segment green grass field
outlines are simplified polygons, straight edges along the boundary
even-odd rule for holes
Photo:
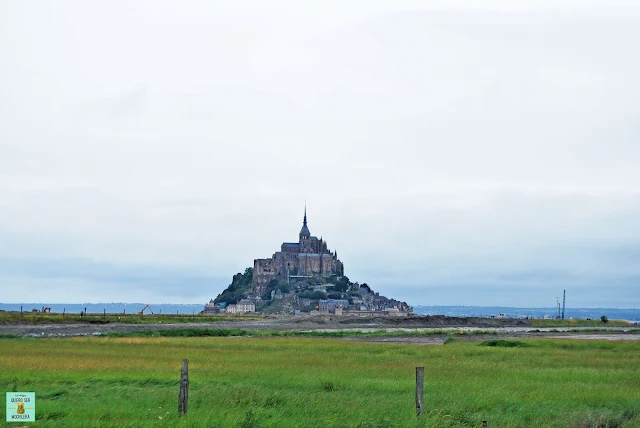
[[[530,340],[519,342],[492,341],[494,346],[481,346],[479,342],[450,341],[444,346],[356,342],[329,338],[251,337],[85,337],[56,339],[0,338],[0,389],[36,392],[36,422],[29,426],[77,427],[246,427],[315,426],[342,427],[481,426],[486,419],[491,427],[623,427],[640,427],[640,341]],[[183,357],[190,360],[190,391],[189,412],[184,418],[176,415],[180,367]],[[420,418],[415,417],[415,366],[425,366],[425,414]]]

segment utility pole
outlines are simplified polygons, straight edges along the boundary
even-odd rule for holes
[[[562,315],[561,319],[564,320],[565,318],[565,310],[566,294],[566,290],[563,290],[563,300],[562,311]]]

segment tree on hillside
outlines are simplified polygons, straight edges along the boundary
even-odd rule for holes
[[[351,285],[351,283],[348,277],[344,276],[343,275],[340,279],[335,282],[335,286],[332,288],[336,291],[340,292],[344,292],[348,290],[348,289]]]
[[[225,302],[228,304],[233,304],[250,294],[253,274],[253,268],[250,267],[245,269],[244,273],[238,273],[233,276],[231,284],[221,293],[215,298],[214,303],[220,303]]]
[[[285,281],[280,281],[275,289],[280,291],[283,293],[289,293],[291,290],[291,285]]]
[[[300,298],[319,299],[325,299],[327,298],[327,294],[325,292],[319,291],[305,291],[299,295]]]

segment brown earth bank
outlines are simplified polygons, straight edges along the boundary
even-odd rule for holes
[[[374,330],[386,330],[395,331],[423,329],[427,330],[456,329],[464,331],[482,330],[491,331],[491,339],[498,335],[506,337],[532,337],[565,334],[576,335],[586,338],[586,333],[575,333],[581,327],[562,327],[540,328],[532,326],[527,319],[502,319],[449,317],[443,316],[381,317],[351,317],[327,315],[303,316],[267,316],[254,319],[230,318],[215,322],[165,323],[149,319],[144,324],[71,322],[59,323],[33,323],[14,321],[0,325],[0,334],[9,334],[36,337],[49,337],[95,335],[110,333],[125,333],[137,331],[149,331],[196,328],[223,329],[240,329],[250,331],[270,330],[285,331],[299,331]],[[440,343],[447,335],[440,335],[435,332],[427,337],[410,335],[389,337],[382,336],[360,337],[347,337],[350,340],[400,341],[414,343]],[[597,328],[584,328],[589,334],[598,336],[604,334],[615,337],[623,335],[628,328],[616,327],[602,328],[600,333]],[[467,340],[466,336],[454,331],[456,338]],[[466,335],[475,339],[483,336],[477,332],[472,335]],[[640,338],[638,334],[630,334],[631,337]]]
[[[223,320],[214,322],[196,322],[166,323],[159,319],[157,323],[150,315],[146,317],[145,323],[138,324],[111,322],[101,322],[97,320],[87,322],[71,320],[56,322],[43,322],[31,323],[27,321],[13,320],[6,320],[0,327],[0,333],[11,334],[26,334],[39,331],[73,335],[78,334],[89,334],[95,332],[126,332],[148,330],[160,330],[186,328],[210,328],[225,329],[229,328],[249,330],[279,330],[283,331],[329,329],[357,329],[366,328],[370,329],[401,328],[440,328],[463,327],[489,328],[508,327],[532,327],[528,320],[520,319],[460,318],[458,317],[430,316],[394,317],[382,316],[354,317],[327,315],[274,316],[276,315],[249,319],[237,318],[230,316]]]
[[[230,315],[219,321],[204,321],[189,323],[164,324],[165,326],[198,324],[205,326],[221,326],[218,328],[275,329],[296,329],[301,327],[308,328],[326,328],[330,326],[337,328],[364,328],[369,327],[392,328],[404,328],[471,327],[481,327],[532,326],[528,319],[461,317],[450,317],[442,315],[397,317],[393,316],[346,316],[324,315],[298,315],[294,316],[280,315],[259,316],[254,319],[247,319]],[[43,318],[34,323],[27,320],[13,319],[0,319],[0,333],[5,326],[28,325],[44,326],[49,325],[62,325],[72,327],[86,326],[117,325],[127,325],[142,330],[149,325],[157,326],[163,323],[161,316],[157,318],[156,323],[153,315],[145,315],[145,323],[135,324],[102,321],[100,318],[92,318],[88,321],[65,319],[53,320],[49,318]]]

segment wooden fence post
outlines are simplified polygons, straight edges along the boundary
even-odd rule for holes
[[[416,367],[416,408],[417,416],[419,416],[423,413],[424,405],[424,367]]]
[[[188,404],[189,387],[188,368],[188,359],[183,359],[181,374],[179,395],[178,412],[180,416],[187,414]]]

